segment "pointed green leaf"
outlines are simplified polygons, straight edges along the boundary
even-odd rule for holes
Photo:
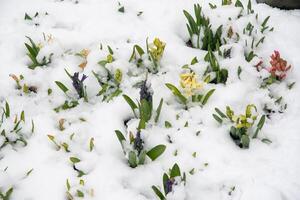
[[[163,154],[166,148],[166,146],[164,145],[157,145],[147,152],[147,156],[153,161],[157,159],[161,154]]]
[[[55,81],[56,85],[65,93],[69,90],[64,84],[58,81]]]

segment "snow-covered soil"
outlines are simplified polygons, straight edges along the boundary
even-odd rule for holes
[[[62,199],[137,200],[158,199],[151,187],[162,188],[162,178],[176,162],[187,178],[183,182],[177,178],[166,199],[187,200],[293,200],[300,199],[300,134],[299,130],[300,116],[300,92],[299,88],[300,72],[300,11],[285,11],[252,2],[253,14],[247,14],[247,1],[241,1],[246,9],[231,5],[221,6],[221,1],[145,0],[63,0],[0,0],[0,100],[4,121],[0,130],[11,130],[17,113],[20,120],[20,114],[24,109],[25,119],[20,123],[25,125],[21,131],[27,143],[18,142],[4,145],[7,138],[15,140],[18,134],[5,137],[0,133],[0,194],[0,200],[58,200]],[[221,50],[231,49],[229,58],[216,55],[221,67],[229,70],[226,84],[204,83],[204,74],[208,63],[204,59],[207,51],[189,47],[186,42],[190,39],[183,10],[187,10],[193,16],[193,3],[202,4],[204,16],[209,17],[214,32],[221,24],[223,29],[222,38],[226,38],[227,44],[222,43]],[[128,139],[130,131],[136,136],[138,122],[121,94],[126,94],[134,100],[140,100],[140,89],[134,86],[145,78],[153,93],[153,117],[140,132],[146,150],[163,143],[166,147],[164,153],[152,162],[148,157],[144,164],[133,168],[129,164],[116,135],[114,130],[120,130]],[[236,115],[243,114],[248,104],[256,104],[258,119],[250,130],[250,148],[239,148],[228,134],[232,123],[219,124],[212,115],[217,107],[224,113],[227,105],[232,108]],[[204,94],[211,89],[216,90],[204,106],[189,102],[186,109],[164,84],[170,83],[184,91],[180,86],[180,75],[189,72],[181,66],[191,63],[195,56],[199,62],[189,66],[194,72]],[[158,62],[158,72],[154,73],[129,61],[134,45],[139,45],[146,51],[146,38],[151,46],[154,39],[158,38],[166,44],[162,57]],[[102,100],[103,96],[96,96],[101,88],[92,72],[100,74],[106,73],[98,63],[102,60],[112,61],[105,65],[112,73],[123,72],[119,87],[122,93],[108,102]],[[291,67],[284,79],[262,88],[263,79],[269,76],[270,58],[274,51],[278,51]],[[53,111],[66,101],[78,97],[70,79],[64,69],[71,74],[79,72],[88,76],[84,82],[87,100],[80,98],[76,107],[57,112]],[[42,48],[37,57],[39,61],[53,53],[50,63],[45,66],[28,69],[31,63],[24,43],[30,44],[27,36]],[[254,37],[256,41],[265,35],[264,42],[254,47],[255,57],[248,63],[243,55],[249,52],[250,38],[242,31],[250,21],[254,26]],[[267,116],[263,127],[256,138],[251,138],[261,115]],[[154,113],[162,97],[164,100],[158,122],[154,121]],[[261,34],[258,29],[268,15],[268,30]],[[69,90],[66,95],[54,81],[62,82]],[[153,65],[144,54],[144,66]],[[11,115],[7,116],[6,101],[9,105]],[[5,198],[5,193],[11,188],[12,193]],[[218,6],[213,10],[208,3]],[[107,49],[107,44],[111,47],[113,54]],[[20,80],[21,90],[15,80]],[[26,13],[31,19],[23,19]],[[109,60],[108,55],[113,56],[113,60]],[[131,119],[125,126],[124,121]],[[296,82],[292,88],[287,87]],[[241,11],[242,16],[237,18]]]

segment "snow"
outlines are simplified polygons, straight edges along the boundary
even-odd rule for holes
[[[226,84],[204,84],[204,90],[217,89],[204,107],[192,105],[186,111],[164,84],[169,83],[179,87],[179,75],[184,71],[181,67],[189,63],[196,56],[199,63],[189,66],[198,74],[203,74],[207,65],[204,59],[206,51],[188,47],[184,44],[189,38],[182,9],[192,12],[194,3],[201,3],[204,14],[210,18],[214,31],[221,24],[227,31],[230,26],[240,34],[249,21],[255,23],[255,15],[242,17],[238,20],[227,20],[239,14],[240,9],[233,6],[220,6],[220,1],[140,0],[119,1],[125,9],[124,13],[118,12],[118,1],[96,0],[48,0],[0,0],[0,102],[2,107],[9,103],[12,116],[25,111],[27,126],[33,119],[35,126],[34,133],[27,138],[28,145],[24,147],[18,145],[14,147],[8,145],[0,150],[0,191],[7,191],[10,187],[14,188],[10,200],[41,200],[66,199],[67,186],[66,181],[70,183],[72,196],[79,189],[85,193],[84,199],[122,200],[133,199],[143,200],[158,199],[150,187],[153,185],[162,187],[162,177],[176,162],[187,176],[186,185],[175,186],[174,193],[168,195],[168,199],[177,200],[196,200],[200,199],[219,200],[251,200],[255,199],[274,200],[291,200],[300,199],[300,161],[297,156],[300,151],[299,119],[300,113],[300,92],[298,82],[300,78],[300,36],[300,14],[298,10],[286,11],[253,2],[253,8],[259,15],[260,24],[267,16],[271,16],[268,23],[275,30],[265,34],[265,41],[254,52],[259,55],[249,63],[244,58],[244,42],[226,44],[220,49],[232,47],[231,58],[225,59],[218,57],[221,66],[228,70],[229,76]],[[107,44],[113,49],[115,61],[105,66],[113,71],[120,68],[124,74],[120,87],[122,91],[133,99],[139,99],[139,89],[132,86],[146,77],[145,70],[137,70],[133,63],[128,62],[135,44],[146,50],[146,37],[151,42],[157,37],[166,43],[158,74],[148,74],[148,79],[154,92],[153,99],[154,109],[158,106],[160,99],[165,98],[158,124],[150,121],[142,132],[147,150],[159,144],[167,145],[166,151],[154,161],[147,159],[146,163],[135,168],[130,168],[114,131],[119,130],[124,133],[134,130],[139,121],[131,120],[127,131],[123,121],[133,116],[131,109],[121,95],[108,102],[103,102],[96,95],[101,88],[91,71],[100,72],[101,68],[97,63],[108,55]],[[238,114],[244,112],[246,105],[254,103],[257,107],[258,113],[262,113],[265,104],[278,109],[269,95],[269,91],[260,88],[261,78],[269,75],[266,70],[257,71],[254,65],[261,60],[267,68],[274,49],[280,51],[281,55],[292,67],[287,76],[281,83],[270,86],[270,93],[278,98],[282,96],[288,108],[282,113],[273,113],[259,133],[259,138],[269,138],[273,143],[266,144],[257,139],[251,139],[250,149],[241,149],[235,145],[229,135],[230,124],[219,125],[212,116],[215,107],[225,110],[227,104]],[[88,103],[81,99],[77,107],[57,113],[53,110],[69,98],[56,86],[55,81],[63,82],[70,90],[71,96],[76,96],[76,92],[72,87],[72,82],[63,69],[67,69],[72,74],[77,71],[89,76],[84,83],[87,87]],[[34,71],[27,67],[30,63],[24,43],[29,41],[25,36],[29,36],[35,41],[43,45],[38,58],[54,53],[51,62],[47,67],[37,67]],[[37,87],[37,93],[26,94],[16,88],[16,84],[9,74],[24,75],[23,83]],[[84,60],[74,54],[79,52],[83,49],[90,50],[84,71],[77,66]],[[53,135],[58,143],[68,142],[70,152],[68,154],[62,147],[59,151],[47,135]],[[74,165],[78,168],[87,174],[78,178],[69,157],[77,157],[82,161]],[[24,20],[25,12],[32,16],[37,12],[40,14],[32,21]],[[63,131],[59,129],[59,119],[65,119]],[[91,152],[88,144],[93,137],[95,146]],[[296,81],[294,87],[289,91],[286,85]],[[171,122],[172,127],[165,129],[165,121]],[[217,5],[216,9],[210,10],[209,2]],[[243,70],[239,79],[237,73],[239,65]],[[128,71],[137,74],[133,77],[129,77]],[[53,38],[48,41],[44,41],[43,32],[46,38]],[[52,94],[48,95],[48,88],[52,88]],[[80,179],[84,180],[84,185],[80,184]],[[4,142],[0,136],[0,145]],[[194,168],[194,175],[189,173]],[[242,1],[245,6],[248,1]],[[103,50],[99,50],[102,43]],[[31,173],[26,175],[32,169]]]

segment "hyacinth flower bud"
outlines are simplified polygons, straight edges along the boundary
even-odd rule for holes
[[[83,98],[85,95],[84,87],[83,83],[84,81],[87,77],[87,76],[83,74],[80,80],[79,77],[79,72],[75,72],[73,76],[71,76],[72,82],[72,84],[79,96],[79,98]]]
[[[140,89],[140,101],[142,101],[144,99],[151,104],[152,104],[152,100],[153,92],[150,85],[147,85],[147,81],[143,81],[143,82]]]
[[[134,140],[134,149],[138,151],[138,154],[140,154],[143,149],[143,143],[144,143],[142,139],[141,140],[141,136],[140,131],[138,131]]]

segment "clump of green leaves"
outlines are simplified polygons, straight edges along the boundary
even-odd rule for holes
[[[10,107],[7,101],[2,109],[0,124],[0,150],[4,147],[8,145],[10,145],[14,147],[19,146],[23,146],[23,147],[27,145],[27,139],[31,136],[34,131],[34,124],[32,120],[31,123],[31,129],[25,121],[25,112],[23,111],[18,115],[12,116],[10,111]]]
[[[258,132],[263,128],[265,121],[265,115],[262,115],[259,121],[256,125],[256,128],[254,132],[251,131],[253,128],[257,119],[257,115],[253,115],[253,110],[257,113],[257,109],[255,105],[251,104],[246,106],[245,114],[235,115],[233,110],[228,106],[226,108],[226,114],[225,114],[220,110],[217,108],[215,108],[216,114],[213,114],[214,119],[221,124],[225,121],[227,121],[233,124],[230,129],[230,135],[234,142],[241,148],[249,148],[251,135],[253,139],[258,137]],[[262,139],[265,140],[267,139]]]
[[[152,188],[155,193],[160,200],[166,200],[168,194],[174,192],[175,187],[177,186],[181,186],[181,185],[185,186],[186,182],[186,176],[184,172],[182,176],[179,166],[176,164],[175,163],[171,169],[170,169],[168,173],[164,173],[163,176],[163,190],[159,189],[160,188],[156,186],[152,186]]]
[[[66,187],[67,191],[66,192],[66,196],[67,200],[73,200],[79,198],[89,197],[93,197],[93,189],[87,189],[85,185],[85,181],[82,179],[79,180],[79,183],[70,184],[69,179],[67,179],[66,182]]]
[[[166,86],[179,101],[180,103],[184,105],[185,109],[189,108],[188,107],[188,103],[191,102],[199,104],[202,106],[203,106],[207,103],[209,99],[212,95],[214,93],[215,89],[212,89],[207,92],[203,94],[204,93],[197,93],[193,94],[190,96],[186,96],[175,86],[169,83],[165,83]]]
[[[33,70],[37,67],[45,66],[46,65],[50,63],[51,63],[51,58],[53,54],[52,53],[48,56],[47,57],[45,56],[41,59],[43,60],[38,60],[38,55],[41,49],[41,45],[37,45],[30,37],[26,36],[29,41],[29,43],[25,43],[25,46],[27,50],[27,55],[30,59],[32,63],[28,66],[29,68]]]
[[[115,97],[119,96],[122,92],[121,88],[120,90],[120,85],[122,81],[123,72],[118,68],[113,70],[112,66],[105,67],[110,63],[113,63],[114,60],[113,53],[112,49],[108,46],[109,53],[105,60],[101,60],[101,61],[97,63],[103,68],[102,72],[97,73],[93,71],[93,74],[101,87],[101,89],[98,93],[97,96],[101,96],[103,101],[109,102],[110,101]]]
[[[140,99],[137,103],[137,104],[128,96],[127,95],[123,95],[124,98],[132,110],[134,116],[140,120],[138,130],[143,129],[145,129],[146,125],[150,119],[154,116],[153,113],[153,105],[152,100],[153,92],[150,86],[148,84],[147,86],[147,81],[143,81],[141,85],[140,94]],[[163,103],[163,99],[161,99],[159,104],[156,110],[154,121],[155,123],[158,122]]]
[[[10,200],[11,196],[13,192],[13,187],[10,188],[5,192],[2,191],[0,187],[0,199],[3,200]]]
[[[118,130],[115,130],[116,135],[122,147],[123,151],[124,154],[128,161],[129,166],[133,168],[137,167],[138,165],[142,165],[145,163],[146,157],[150,158],[153,161],[157,159],[158,157],[162,155],[166,148],[166,146],[161,144],[154,147],[149,150],[146,150],[144,146],[144,141],[141,134],[141,132],[139,129],[135,136],[130,131],[129,135],[129,139],[127,141],[126,139],[122,132]]]
[[[14,74],[10,74],[10,76],[16,83],[16,89],[21,91],[26,94],[28,94],[32,92],[33,93],[37,93],[37,87],[32,85],[27,85],[29,84],[24,83],[24,77],[25,76],[21,75],[18,76]]]
[[[216,84],[221,83],[225,84],[227,80],[228,76],[228,70],[220,67],[219,63],[216,57],[213,52],[209,48],[208,52],[205,57],[204,60],[209,63],[206,70],[204,74],[204,76],[206,76],[205,80],[209,83],[213,83]]]
[[[230,0],[222,0],[222,5],[231,5],[232,3],[232,1]]]
[[[76,107],[79,104],[77,100],[83,98],[86,103],[88,100],[86,89],[86,87],[83,83],[87,76],[83,74],[81,78],[79,78],[79,72],[75,72],[72,76],[66,69],[65,71],[68,76],[72,81],[72,85],[75,90],[77,94],[77,97],[70,96],[68,93],[69,89],[69,88],[59,81],[55,81],[56,85],[64,92],[69,99],[71,99],[70,101],[68,100],[65,101],[64,104],[54,109],[57,112],[61,111],[59,110],[64,110]]]
[[[129,62],[131,62],[135,63],[138,68],[144,68],[148,70],[146,71],[153,73],[157,73],[159,67],[160,61],[163,55],[166,44],[158,38],[155,38],[153,42],[149,44],[148,41],[148,37],[146,40],[146,51],[142,50],[144,49],[138,45],[134,45],[132,53],[130,57]],[[150,62],[151,64],[148,63]]]
[[[219,26],[217,30],[214,32],[211,27],[211,25],[208,18],[205,17],[202,12],[202,7],[198,4],[194,4],[194,9],[195,19],[185,10],[183,10],[183,12],[188,21],[186,25],[190,36],[190,39],[188,43],[192,45],[194,48],[198,48],[204,50],[208,50],[209,48],[214,51],[219,49],[221,42],[222,30],[222,26]]]

